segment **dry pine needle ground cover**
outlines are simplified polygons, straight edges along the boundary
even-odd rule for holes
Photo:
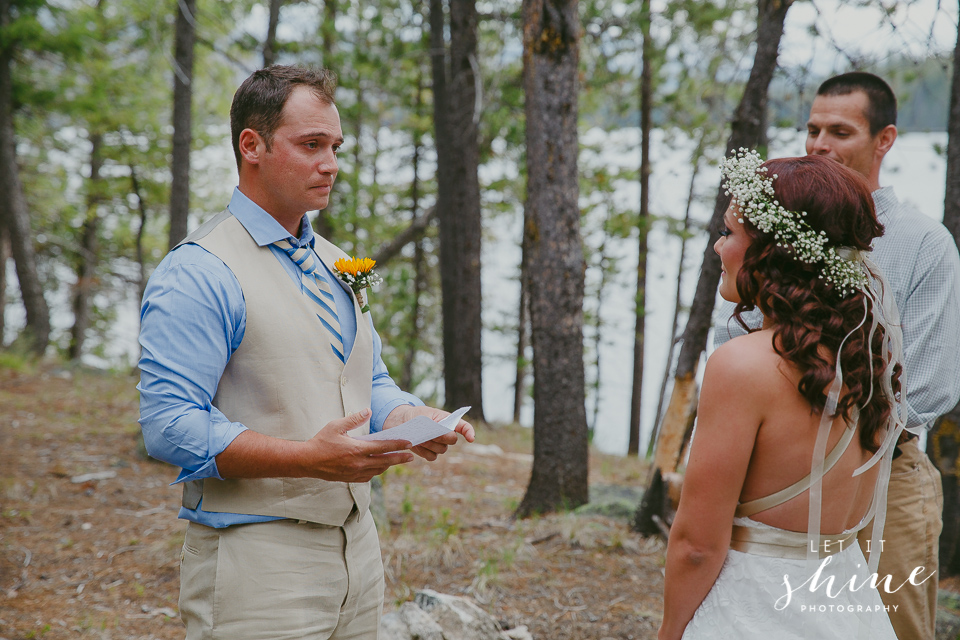
[[[177,615],[180,552],[185,523],[176,519],[181,490],[168,484],[178,475],[175,468],[145,458],[140,449],[136,377],[71,371],[51,366],[11,369],[0,366],[0,639],[42,638],[181,639],[184,631]],[[478,446],[459,445],[435,464],[420,461],[389,471],[383,478],[386,512],[381,535],[387,587],[385,610],[393,610],[422,587],[470,597],[507,625],[526,624],[537,640],[654,638],[660,615],[664,545],[629,532],[626,521],[598,516],[553,515],[521,521],[510,519],[529,478],[532,446],[528,429],[478,429]],[[638,461],[594,454],[591,463],[591,483],[641,486],[646,473]]]

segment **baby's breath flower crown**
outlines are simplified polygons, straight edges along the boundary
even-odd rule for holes
[[[740,148],[736,154],[724,160],[721,167],[726,194],[731,195],[736,205],[736,215],[741,224],[747,219],[762,232],[772,234],[778,246],[791,250],[799,260],[808,264],[823,264],[822,271],[819,277],[835,287],[843,297],[867,286],[868,278],[858,252],[848,248],[827,246],[828,239],[824,231],[817,232],[803,218],[807,216],[807,212],[792,212],[784,208],[776,199],[773,185],[777,175],[767,176],[767,168],[762,166],[763,160],[755,150]]]

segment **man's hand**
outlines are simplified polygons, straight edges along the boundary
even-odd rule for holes
[[[403,440],[386,440],[371,442],[358,440],[346,434],[368,421],[372,415],[369,409],[329,422],[306,444],[314,446],[311,466],[317,470],[318,475],[314,476],[326,480],[345,482],[366,482],[385,471],[391,466],[413,461],[412,455],[406,450],[410,449],[410,442]]]
[[[469,442],[473,442],[475,438],[474,428],[467,422],[461,419],[452,432],[421,444],[412,448],[412,452],[429,461],[434,461],[440,455],[446,452],[447,448],[457,442],[457,433],[461,434]],[[441,409],[429,407],[417,407],[410,405],[402,405],[397,407],[389,414],[384,422],[383,429],[385,431],[421,415],[438,422],[451,414]]]
[[[405,440],[362,441],[346,434],[370,419],[371,410],[364,410],[330,422],[312,438],[304,443],[270,437],[251,430],[242,432],[216,459],[219,474],[225,478],[310,477],[339,482],[365,482],[382,473],[391,466],[411,462],[414,457],[408,450],[412,444]]]

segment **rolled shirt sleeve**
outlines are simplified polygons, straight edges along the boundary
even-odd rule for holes
[[[417,397],[400,389],[389,375],[387,368],[382,359],[382,342],[376,331],[372,330],[373,342],[373,361],[371,407],[372,418],[370,424],[371,433],[382,431],[384,422],[389,414],[397,407],[406,404],[417,406],[424,406],[423,402]],[[371,330],[373,328],[371,319]]]
[[[236,277],[219,259],[200,247],[187,244],[173,251],[161,262],[148,283],[141,308],[140,409],[140,423],[147,451],[151,456],[182,468],[178,482],[209,477],[219,478],[215,458],[247,427],[224,416],[212,403],[221,376],[230,356],[242,340],[245,327],[245,311],[242,291]]]

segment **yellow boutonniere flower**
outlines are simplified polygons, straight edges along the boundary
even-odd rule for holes
[[[363,290],[368,287],[375,286],[381,283],[382,279],[373,269],[377,262],[369,258],[358,259],[353,257],[349,259],[338,259],[334,264],[334,269],[340,279],[350,286],[355,295],[363,313],[369,311],[369,306],[365,301]]]
[[[367,274],[372,271],[376,263],[375,261],[369,258],[363,258],[359,259],[355,258],[345,259],[340,258],[335,262],[334,267],[341,273],[348,274],[355,277]]]

